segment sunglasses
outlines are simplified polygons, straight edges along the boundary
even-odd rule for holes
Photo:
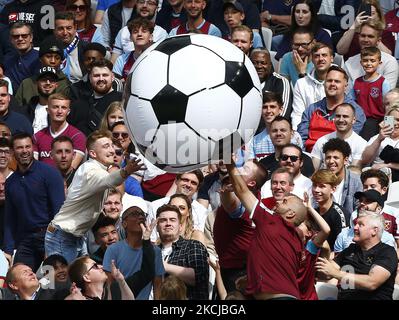
[[[123,150],[121,149],[115,149],[115,155],[120,156],[124,155],[123,154]]]
[[[125,132],[113,132],[112,135],[113,138],[117,139],[121,136],[123,139],[127,139],[129,136],[129,134]]]
[[[68,5],[68,10],[75,11],[77,11],[79,8],[79,11],[86,11],[87,7],[86,5],[70,5],[69,7]]]
[[[86,274],[90,272],[93,268],[97,270],[101,269],[100,268],[98,264],[96,263],[94,263],[86,272]]]
[[[29,34],[11,34],[11,37],[16,40],[20,38],[21,37],[22,39],[26,39],[31,35]]]
[[[291,162],[296,162],[299,158],[299,156],[291,155],[287,155],[283,154],[280,159],[283,161],[287,161],[289,158]]]

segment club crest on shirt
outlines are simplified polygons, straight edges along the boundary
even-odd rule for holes
[[[368,258],[367,256],[366,262],[367,264],[372,265],[373,263],[373,256],[369,256]]]
[[[380,89],[376,87],[371,87],[370,94],[372,98],[378,98],[380,95]]]
[[[284,5],[289,6],[291,6],[293,2],[292,0],[285,0],[283,1]]]

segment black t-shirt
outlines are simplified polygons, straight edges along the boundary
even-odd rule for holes
[[[279,164],[277,160],[276,161],[275,153],[273,153],[268,156],[264,158],[259,161],[267,171],[269,178],[273,172],[278,168],[279,168]],[[314,169],[313,164],[311,159],[308,155],[304,154],[303,155],[303,166],[301,172],[306,177],[310,178],[314,172]]]
[[[379,287],[376,290],[370,291],[359,289],[346,289],[341,285],[338,295],[338,300],[392,300],[398,260],[396,252],[394,248],[384,243],[380,242],[369,250],[363,251],[358,244],[352,244],[344,250],[335,258],[335,262],[342,267],[347,266],[352,267],[355,274],[360,274],[367,275],[373,265],[377,265],[385,269],[391,273],[390,277]]]
[[[344,213],[344,209],[339,205],[334,202],[333,203],[329,210],[322,215],[322,216],[329,226],[331,230],[327,240],[332,251],[333,250],[335,241],[338,235],[345,227],[349,226],[349,221]],[[318,213],[320,208],[317,208]]]

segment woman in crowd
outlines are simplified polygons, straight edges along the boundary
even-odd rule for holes
[[[291,51],[291,45],[293,32],[299,27],[307,27],[313,32],[315,40],[332,46],[332,41],[330,36],[328,32],[322,28],[320,26],[317,19],[317,13],[311,0],[299,0],[294,6],[291,15],[291,22],[290,32],[280,37],[281,37],[281,41],[278,46],[277,53],[275,58],[278,60],[286,53]]]

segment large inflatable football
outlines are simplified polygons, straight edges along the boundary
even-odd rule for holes
[[[199,168],[207,164],[230,159],[231,153],[235,151],[252,137],[259,124],[262,105],[261,87],[257,73],[249,58],[239,49],[228,41],[213,36],[198,34],[188,34],[169,38],[154,44],[145,51],[134,64],[125,88],[124,101],[125,118],[132,140],[143,155],[156,166],[168,172],[184,172]]]

